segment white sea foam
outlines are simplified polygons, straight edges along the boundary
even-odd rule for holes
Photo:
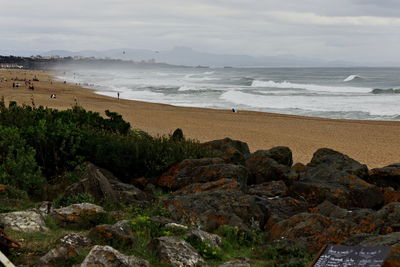
[[[336,92],[359,93],[366,93],[371,92],[372,88],[356,87],[348,87],[330,86],[310,84],[301,84],[288,82],[286,81],[282,82],[266,81],[254,80],[251,85],[252,87],[271,88],[280,88],[285,89],[283,88],[292,89],[300,89],[314,91],[332,92]]]
[[[358,74],[354,75],[350,75],[342,81],[346,82],[350,82],[350,81],[363,79],[363,77],[362,77]]]

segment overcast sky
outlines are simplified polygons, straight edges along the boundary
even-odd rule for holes
[[[195,0],[32,0],[0,0],[0,50],[38,50],[43,51],[61,49],[76,51],[89,49],[96,50],[119,48],[143,48],[157,50],[166,50],[178,46],[188,46],[200,51],[220,53],[245,54],[257,56],[292,55],[332,60],[371,61],[393,61],[400,62],[400,0]]]

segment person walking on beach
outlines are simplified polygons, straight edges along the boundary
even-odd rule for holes
[[[118,99],[120,99],[120,93],[118,91],[117,94]]]

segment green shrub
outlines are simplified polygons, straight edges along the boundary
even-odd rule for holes
[[[263,246],[256,248],[253,252],[253,257],[257,259],[270,261],[275,264],[279,264],[279,266],[292,267],[305,267],[309,265],[313,259],[313,255],[304,250],[296,247],[280,245],[273,245],[269,246]]]
[[[39,195],[45,181],[41,176],[39,168],[35,160],[35,151],[31,146],[27,145],[25,139],[21,137],[18,129],[14,127],[6,127],[0,125],[0,184],[11,185],[19,189],[26,191],[31,194],[35,195]]]
[[[85,193],[81,193],[79,194],[68,196],[61,196],[61,197],[54,200],[54,206],[57,207],[65,207],[73,204],[86,203],[90,203],[94,204],[95,203],[95,199],[89,194]]]
[[[203,241],[199,238],[195,236],[189,236],[191,237],[184,238],[187,242],[191,244],[202,257],[206,260],[223,260],[224,257],[223,252],[219,247],[212,246],[209,242]]]

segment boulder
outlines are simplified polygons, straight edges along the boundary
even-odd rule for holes
[[[142,201],[148,198],[143,192],[134,186],[120,182],[117,178],[108,171],[97,166],[89,162],[88,162],[83,165],[83,170],[80,175],[81,177],[80,181],[68,186],[65,190],[65,195],[68,196],[85,193],[93,196],[95,200],[100,201],[116,202],[128,204],[132,204],[138,201]]]
[[[134,238],[132,230],[130,225],[130,221],[125,220],[117,222],[113,225],[105,224],[96,226],[89,231],[89,237],[94,240],[103,244],[111,245],[115,247],[129,247],[136,243]]]
[[[400,191],[396,191],[391,187],[383,187],[385,188],[381,188],[381,189],[383,193],[384,199],[384,203],[385,205],[390,203],[393,202],[400,202]]]
[[[221,267],[251,267],[251,261],[247,258],[238,258],[224,263],[224,264],[218,266]]]
[[[271,158],[273,159],[280,164],[285,165],[289,167],[291,167],[293,163],[292,155],[292,151],[288,147],[282,146],[278,146],[272,148],[268,150],[259,150],[255,152],[254,151],[254,155],[266,156]]]
[[[172,167],[158,179],[157,185],[174,190],[179,189],[194,183],[200,183],[213,181],[225,178],[236,180],[241,184],[246,185],[248,173],[246,169],[242,166],[231,164],[225,164],[221,163],[221,159],[215,158],[209,159],[187,159]]]
[[[79,256],[76,249],[89,246],[91,242],[87,237],[82,236],[75,233],[71,233],[66,235],[60,239],[60,243],[39,259],[38,264],[40,266],[59,266],[67,260],[74,257]]]
[[[270,215],[264,229],[269,229],[276,223],[289,218],[297,214],[309,211],[308,210],[308,204],[307,202],[289,197],[275,197],[264,200],[264,204],[268,209]]]
[[[300,181],[294,181],[290,187],[290,194],[296,198],[304,198],[313,207],[318,205],[326,200],[343,208],[378,208],[382,206],[384,202],[383,194],[379,188],[366,182],[364,179],[368,176],[368,170],[366,166],[359,163],[345,155],[327,148],[316,151],[311,161],[307,166],[306,170],[301,176]]]
[[[152,240],[150,245],[151,249],[155,250],[159,258],[161,263],[166,264],[170,264],[174,266],[187,267],[193,266],[194,267],[204,262],[203,258],[199,254],[190,244],[183,240],[177,237],[162,237]]]
[[[373,169],[369,172],[369,176],[367,180],[370,183],[376,185],[380,187],[391,187],[395,190],[400,190],[400,164],[394,164],[381,168],[377,168]]]
[[[264,225],[268,215],[268,211],[264,203],[264,199],[255,196],[247,195],[239,190],[231,190],[225,191],[217,190],[215,191],[207,191],[186,195],[174,195],[164,201],[164,206],[170,213],[173,219],[181,223],[189,225],[196,225],[207,230],[214,230],[223,225],[237,226],[245,231],[251,228],[260,229]]]
[[[128,256],[124,255],[110,246],[103,246],[95,245],[91,250],[82,263],[79,267],[95,267],[93,266],[100,267],[147,267],[151,265],[145,260],[136,258],[135,256]]]
[[[189,238],[194,238],[199,240],[203,242],[205,242],[214,247],[220,247],[222,244],[222,240],[220,236],[203,231],[199,229],[193,229],[191,230],[184,235]]]
[[[305,248],[312,253],[317,253],[325,244],[335,244],[340,243],[347,239],[352,234],[356,232],[357,226],[355,223],[346,220],[333,218],[329,218],[319,214],[301,213],[286,220],[276,223],[269,232],[269,241],[275,241],[288,239],[292,241],[301,248]]]
[[[12,230],[24,232],[26,233],[43,232],[48,230],[42,216],[35,211],[18,211],[16,212],[4,213],[0,214],[0,223],[6,227],[10,227]]]
[[[247,193],[251,195],[256,195],[260,197],[267,198],[280,197],[287,196],[288,192],[288,188],[284,182],[282,181],[272,181],[264,183],[250,186]]]
[[[78,256],[78,254],[75,248],[70,246],[66,247],[62,246],[57,246],[51,250],[39,259],[38,264],[38,266],[58,266],[62,263],[71,258]]]
[[[248,185],[259,184],[271,181],[284,180],[288,181],[294,178],[292,173],[290,167],[280,164],[269,156],[262,155],[254,153],[246,160],[245,165],[249,173]]]
[[[197,183],[189,185],[171,194],[174,196],[181,196],[194,194],[204,192],[215,192],[217,191],[230,192],[239,191],[237,190],[243,191],[242,185],[240,184],[236,181],[230,179],[226,179],[224,178],[219,180],[206,183]]]
[[[91,245],[91,240],[88,238],[84,236],[74,233],[69,233],[60,239],[60,244],[65,247],[72,247],[77,248],[86,247],[90,245]]]
[[[359,224],[359,228],[362,229],[362,232],[380,234],[386,234],[400,231],[400,202],[394,202],[388,204],[381,209],[375,212],[363,217]]]
[[[229,138],[223,138],[225,139],[216,140],[203,143],[204,147],[214,150],[220,153],[222,158],[225,162],[230,163],[240,164],[244,164],[246,157],[250,152],[248,145],[244,142],[237,140],[233,140]]]
[[[89,227],[93,224],[95,225],[98,221],[98,220],[106,215],[106,213],[102,207],[89,203],[82,203],[78,204],[73,204],[67,207],[62,208],[58,209],[54,209],[53,217],[55,218],[57,222],[63,226],[78,226]]]

